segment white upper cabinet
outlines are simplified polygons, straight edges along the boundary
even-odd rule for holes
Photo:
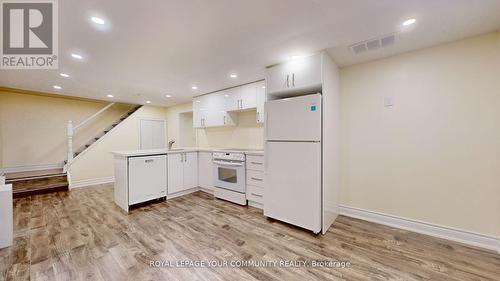
[[[315,55],[294,59],[285,63],[273,66],[266,69],[267,93],[272,95],[276,95],[297,92],[305,92],[320,89],[322,84],[322,55],[320,53]]]
[[[207,119],[208,115],[208,109],[207,96],[201,96],[193,99],[193,127],[196,128],[205,128]]]
[[[257,123],[264,123],[264,106],[266,99],[266,94],[265,96],[266,90],[265,81],[261,81],[261,82],[256,83],[256,119]]]
[[[235,112],[253,109],[257,108],[257,123],[263,123],[263,103],[265,92],[263,88],[264,82],[257,82],[241,86],[197,97],[193,99],[193,124],[194,128],[218,127],[223,126],[234,126],[237,122],[237,116]]]
[[[244,110],[249,109],[256,108],[256,83],[252,83],[240,87],[236,89],[239,89],[240,101],[240,110]]]
[[[240,104],[240,100],[241,96],[239,91],[238,88],[232,88],[234,89],[230,89],[222,91],[224,98],[224,105],[226,110],[229,111],[234,111],[239,110]]]
[[[254,83],[249,84],[234,88],[225,91],[225,107],[227,111],[234,111],[245,110],[249,109],[256,108],[256,84]]]
[[[236,117],[232,114],[228,113],[225,107],[226,97],[227,94],[226,91],[219,92],[207,95],[206,96],[208,99],[208,114],[207,121],[204,127],[234,126],[236,123]]]

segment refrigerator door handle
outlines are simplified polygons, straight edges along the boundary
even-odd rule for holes
[[[286,83],[288,89],[289,87],[289,74],[287,74],[287,78]]]

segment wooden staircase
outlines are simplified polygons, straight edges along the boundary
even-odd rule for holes
[[[63,168],[59,169],[56,169],[26,172],[12,173],[6,174],[6,184],[13,184],[13,197],[16,198],[40,194],[62,191],[68,191],[69,185],[67,178],[67,174],[63,172]]]
[[[136,106],[129,111],[108,127],[91,139],[85,144],[74,151],[73,156],[75,158],[80,154],[87,149],[93,144],[103,137],[108,133],[115,127],[125,120],[131,115],[137,111],[138,109],[142,107],[143,106]],[[67,164],[67,160],[65,160],[63,164]]]
[[[37,171],[10,173],[6,174],[6,184],[13,184],[13,197],[16,198],[29,196],[39,194],[64,191],[69,191],[69,184],[67,174],[63,168],[60,169],[56,169]],[[115,127],[125,120],[131,115],[138,110],[142,106],[136,106],[122,116],[107,128],[98,134],[88,142],[79,148],[72,154],[74,158],[90,147],[96,142],[107,134]],[[114,104],[110,104],[85,122],[94,118],[101,112],[113,105]],[[67,159],[64,164],[68,163]]]

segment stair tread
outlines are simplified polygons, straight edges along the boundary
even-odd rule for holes
[[[57,168],[59,169],[52,169],[44,170],[32,171],[20,172],[10,173],[6,173],[6,180],[12,180],[26,178],[49,176],[50,176],[63,173],[63,169],[61,168]]]
[[[16,178],[6,179],[6,183],[8,184],[22,181],[39,179],[44,178],[58,177],[62,176],[66,176],[66,174],[61,172],[61,173],[54,174],[48,175],[35,176],[29,177]]]
[[[13,193],[20,191],[27,190],[37,190],[47,188],[61,187],[62,186],[68,185],[67,177],[65,174],[64,176],[46,177],[44,178],[30,179],[13,182]]]

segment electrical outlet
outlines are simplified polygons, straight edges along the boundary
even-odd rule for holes
[[[387,97],[384,97],[384,107],[392,107],[394,105],[393,100],[393,98],[389,96],[385,96]]]

